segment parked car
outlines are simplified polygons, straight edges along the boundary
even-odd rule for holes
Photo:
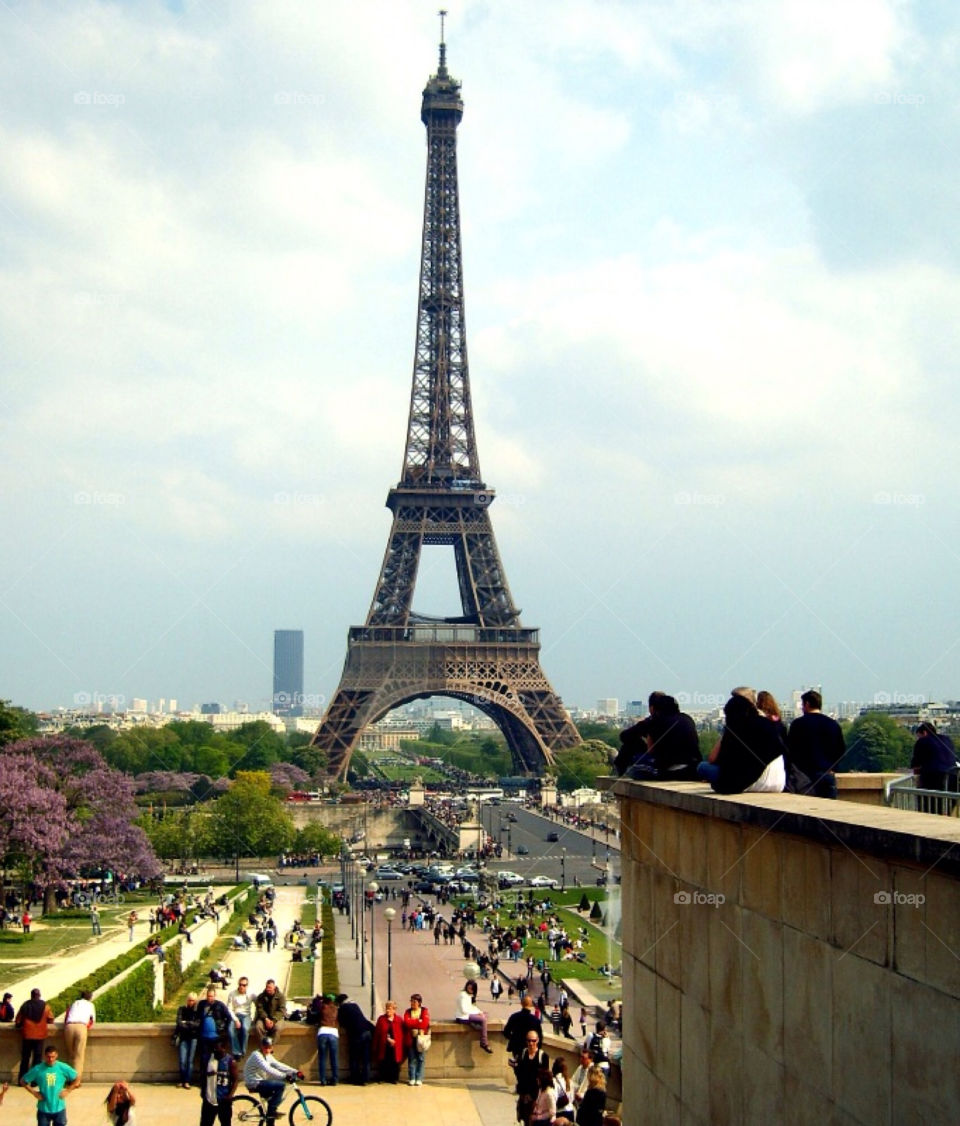
[[[529,886],[535,888],[549,888],[554,889],[558,887],[559,881],[555,879],[541,875],[535,875],[529,879]]]
[[[498,882],[501,888],[503,888],[520,885],[524,883],[523,877],[512,871],[501,871],[498,875]]]
[[[379,866],[376,870],[376,878],[379,880],[401,880],[403,877],[401,872],[392,866]]]

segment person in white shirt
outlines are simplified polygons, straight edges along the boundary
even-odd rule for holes
[[[288,1077],[303,1078],[303,1073],[276,1060],[273,1055],[273,1040],[266,1036],[261,1038],[260,1047],[251,1054],[245,1063],[243,1077],[248,1090],[263,1095],[267,1102],[267,1122],[271,1124],[275,1122],[277,1110],[283,1100],[285,1092],[285,1083]]]
[[[579,1104],[588,1087],[588,1074],[593,1064],[592,1053],[586,1048],[582,1048],[580,1054],[580,1063],[574,1072],[570,1082],[573,1092],[573,1104]]]
[[[255,998],[248,991],[249,982],[247,977],[243,975],[238,981],[237,987],[227,997],[227,1006],[234,1020],[230,1027],[232,1053],[237,1057],[242,1057],[245,1053],[254,1013]]]
[[[90,991],[85,991],[68,1008],[65,1019],[64,1036],[66,1051],[70,1064],[77,1073],[78,1078],[82,1078],[88,1032],[95,1022],[95,1008]]]

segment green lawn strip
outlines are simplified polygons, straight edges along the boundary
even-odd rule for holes
[[[46,963],[17,963],[7,962],[2,965],[2,980],[5,988],[18,982],[27,979],[46,968]]]
[[[313,996],[313,979],[314,963],[308,960],[298,963],[292,963],[287,991],[288,1002],[296,1001],[309,1003]]]

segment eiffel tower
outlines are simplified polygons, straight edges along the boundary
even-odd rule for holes
[[[475,441],[466,348],[456,147],[456,130],[463,113],[459,82],[448,73],[442,25],[438,69],[423,90],[421,117],[427,131],[428,147],[416,343],[408,429],[401,480],[386,499],[394,520],[366,625],[349,629],[347,657],[339,684],[311,744],[327,752],[329,775],[344,778],[361,731],[398,706],[414,699],[442,695],[467,701],[489,716],[504,734],[518,772],[539,775],[557,750],[579,744],[580,736],[539,665],[539,630],[523,627],[508,586],[488,513],[495,494],[482,480]],[[411,605],[423,545],[453,546],[463,615],[435,619],[413,612]]]

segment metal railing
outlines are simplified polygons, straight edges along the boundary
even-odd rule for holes
[[[915,776],[907,775],[889,781],[885,787],[885,803],[893,808],[933,814],[960,817],[960,793],[952,791],[929,790],[917,787]]]

